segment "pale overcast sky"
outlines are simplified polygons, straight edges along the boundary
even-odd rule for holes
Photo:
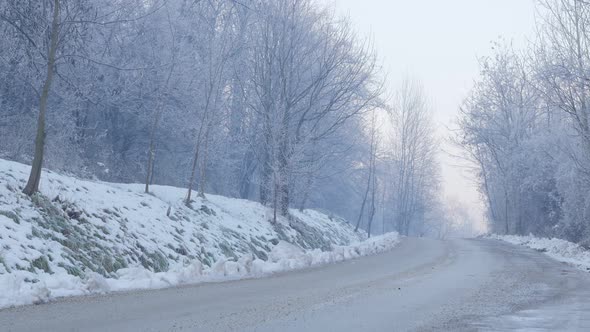
[[[533,38],[535,17],[534,0],[385,0],[326,0],[335,5],[339,12],[350,17],[359,32],[373,37],[378,52],[388,73],[388,83],[394,88],[403,77],[407,76],[420,80],[431,98],[441,139],[445,139],[451,134],[446,128],[452,125],[457,116],[458,108],[468,93],[479,72],[477,57],[491,55],[491,42],[496,41],[501,37],[509,41],[517,48]],[[481,211],[481,202],[472,178],[464,168],[454,166],[457,162],[444,153],[441,153],[442,168],[446,195],[458,199],[475,210]],[[448,151],[450,147],[445,145],[443,149]]]

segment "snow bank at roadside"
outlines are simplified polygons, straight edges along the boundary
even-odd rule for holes
[[[21,193],[29,173],[29,166],[0,159],[0,307],[39,303],[58,297],[137,289],[163,288],[183,284],[251,277],[338,261],[388,250],[397,243],[397,235],[393,234],[367,240],[364,233],[356,232],[346,220],[312,210],[291,210],[291,218],[279,218],[275,224],[269,222],[272,215],[267,207],[255,202],[212,195],[194,199],[188,206],[184,201],[187,189],[164,186],[152,186],[149,194],[144,194],[142,185],[109,183],[80,179],[44,170],[40,195],[29,197]]]
[[[554,238],[537,238],[531,235],[527,236],[501,235],[491,235],[490,238],[504,241],[512,244],[525,246],[544,253],[556,260],[570,264],[584,271],[590,271],[590,251],[572,242]]]
[[[82,278],[63,273],[42,273],[35,275],[35,282],[30,282],[31,272],[19,271],[10,274],[0,275],[0,308],[22,305],[43,303],[59,297],[101,294],[112,292],[145,289],[156,289],[207,282],[214,282],[266,276],[271,274],[339,262],[350,259],[384,252],[393,248],[399,243],[398,233],[389,233],[346,246],[336,246],[332,251],[304,250],[288,242],[280,241],[272,250],[267,261],[256,258],[250,254],[240,257],[237,261],[221,260],[209,268],[197,260],[188,265],[165,272],[153,272],[141,267],[131,267],[118,270],[116,278],[107,278],[97,273],[91,272]]]

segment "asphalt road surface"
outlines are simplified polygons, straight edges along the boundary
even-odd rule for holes
[[[557,262],[538,252],[492,240],[440,240],[407,238],[391,252],[318,268],[281,274],[268,278],[199,285],[160,290],[63,299],[47,304],[0,310],[0,331],[442,331],[590,331],[590,274]]]

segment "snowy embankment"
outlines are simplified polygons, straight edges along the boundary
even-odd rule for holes
[[[544,253],[556,260],[567,263],[585,271],[590,271],[590,251],[577,244],[564,240],[553,238],[537,238],[531,235],[527,236],[501,235],[491,235],[490,238],[500,240],[517,245],[525,246]]]
[[[138,289],[162,288],[184,284],[262,276],[277,272],[319,265],[386,251],[394,247],[399,241],[396,233],[368,239],[358,233],[344,220],[311,210],[291,211],[292,218],[279,220],[274,225],[269,222],[270,217],[268,209],[255,202],[208,195],[206,199],[198,198],[188,206],[182,201],[187,192],[181,188],[153,186],[150,194],[142,193],[143,186],[136,184],[115,184],[77,179],[48,171],[44,172],[41,188],[42,194],[30,198],[21,193],[28,174],[29,166],[0,159],[0,308],[48,301],[52,298]]]

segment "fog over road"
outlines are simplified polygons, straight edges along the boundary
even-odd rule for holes
[[[191,286],[161,290],[67,299],[48,304],[16,308],[0,311],[0,331],[364,331],[495,330],[529,330],[590,331],[590,274],[575,269],[532,250],[492,240],[440,240],[407,238],[392,252],[319,268],[282,274],[267,278]]]

